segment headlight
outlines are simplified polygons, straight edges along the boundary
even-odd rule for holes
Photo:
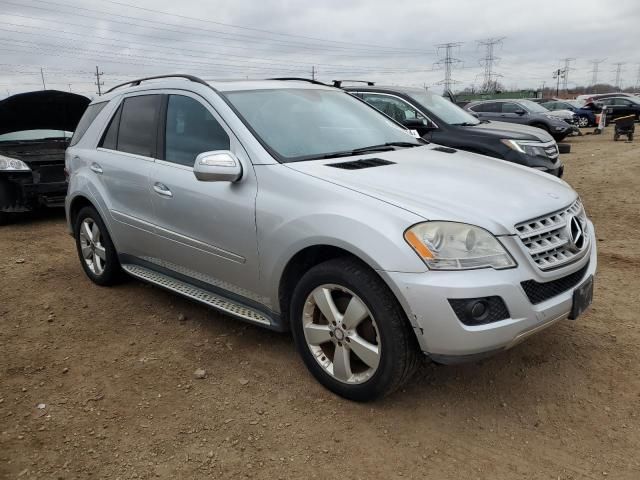
[[[535,156],[548,157],[545,150],[541,145],[534,142],[519,141],[507,139],[502,139],[501,142],[506,145],[510,148],[517,151],[528,155]]]
[[[483,268],[505,269],[515,267],[516,263],[496,238],[489,232],[479,227],[461,223],[438,221],[417,224],[407,230],[404,235],[405,239],[430,269],[441,270],[463,270]]]
[[[555,115],[549,114],[542,114],[547,118],[553,120],[558,120],[559,118],[560,117]]]
[[[19,159],[15,159],[0,155],[0,171],[30,171],[29,166]]]

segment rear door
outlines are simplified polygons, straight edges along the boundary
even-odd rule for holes
[[[159,246],[155,256],[162,266],[183,275],[250,299],[261,301],[254,293],[258,290],[258,254],[255,217],[255,203],[257,184],[253,167],[243,147],[210,104],[198,95],[181,91],[167,94],[163,99],[161,130],[162,147],[151,173],[152,196],[155,214],[153,222],[156,226]],[[199,181],[192,172],[196,157],[200,152],[230,150],[241,162],[244,176],[237,182],[215,182]]]
[[[469,108],[476,113],[480,119],[496,120],[501,120],[501,108],[499,102],[486,102],[484,103],[478,104]]]
[[[149,176],[156,155],[158,123],[161,95],[140,93],[125,97],[111,119],[103,135],[90,167],[95,174],[98,184],[103,190],[102,195],[109,209],[111,230],[119,252],[136,256],[144,255],[147,250],[147,244],[153,239],[151,218],[153,214],[150,191]]]

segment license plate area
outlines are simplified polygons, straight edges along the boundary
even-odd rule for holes
[[[574,291],[572,308],[568,318],[571,320],[577,319],[580,315],[586,311],[591,304],[593,299],[593,288],[594,282],[593,275],[591,275],[579,286]]]

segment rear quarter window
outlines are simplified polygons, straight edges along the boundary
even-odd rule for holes
[[[108,102],[109,101],[103,101],[105,102],[96,103],[89,105],[85,111],[78,124],[72,137],[69,145],[73,146],[77,144],[86,132],[89,127]]]

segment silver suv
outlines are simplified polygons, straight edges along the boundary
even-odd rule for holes
[[[349,93],[312,82],[277,80],[208,83],[190,75],[138,80],[95,100],[85,114],[86,131],[77,131],[65,158],[70,182],[66,206],[69,230],[74,235],[81,264],[89,279],[100,285],[114,284],[124,272],[254,324],[280,331],[290,330],[307,368],[322,384],[343,397],[366,401],[393,391],[411,376],[422,352],[438,363],[469,361],[505,349],[561,319],[576,318],[591,303],[596,260],[594,230],[575,191],[563,181],[525,167],[416,140],[387,117]]]

